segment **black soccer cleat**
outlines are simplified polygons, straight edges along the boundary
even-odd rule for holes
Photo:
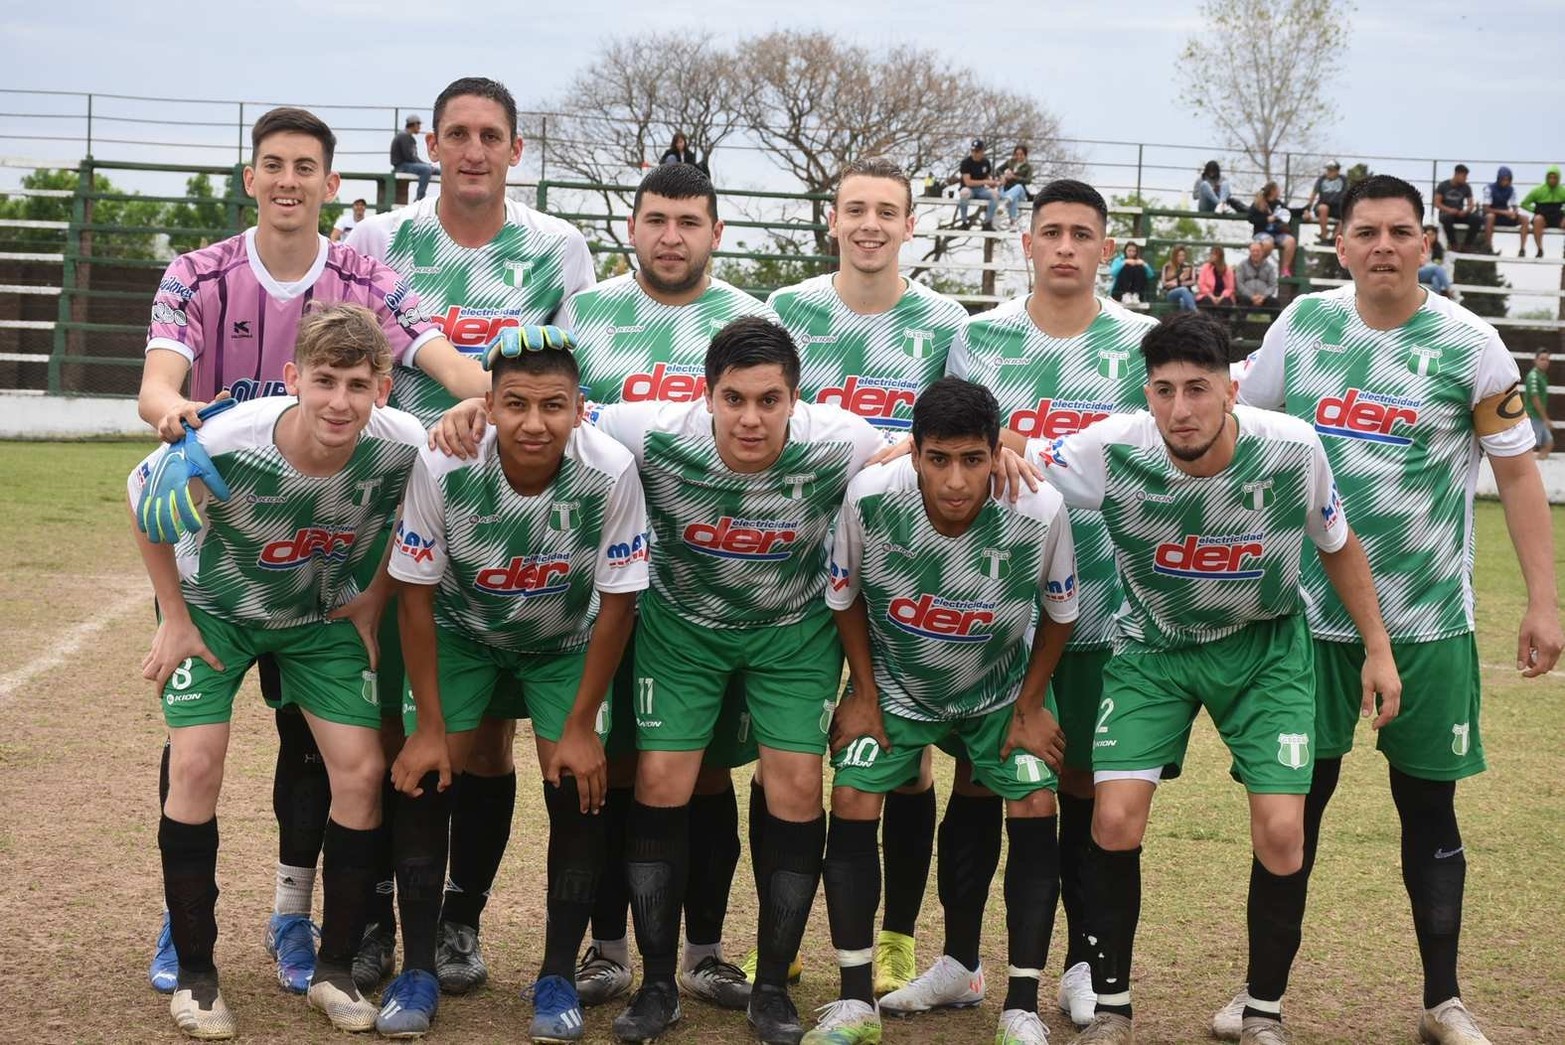
[[[678,989],[671,983],[663,982],[644,983],[625,1009],[613,1022],[613,1031],[617,1039],[622,1042],[641,1043],[654,1041],[681,1018]]]
[[[804,1033],[797,1010],[785,988],[766,984],[755,984],[752,988],[748,1011],[748,1022],[764,1045],[799,1045]]]

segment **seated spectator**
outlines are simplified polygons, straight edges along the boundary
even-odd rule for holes
[[[1216,161],[1207,161],[1193,189],[1192,196],[1197,202],[1198,211],[1208,213],[1217,212],[1224,204],[1236,211],[1243,211],[1244,207],[1231,197],[1231,192],[1228,180],[1222,176],[1219,165]]]
[[[1305,207],[1306,213],[1312,213],[1317,218],[1320,233],[1318,242],[1327,243],[1331,241],[1328,225],[1331,220],[1340,220],[1342,199],[1347,189],[1347,178],[1342,175],[1338,161],[1331,161],[1325,165],[1324,172],[1316,181]]]
[[[1439,228],[1434,225],[1423,225],[1424,260],[1419,269],[1418,276],[1419,283],[1435,293],[1446,297],[1450,297],[1451,278],[1442,263],[1444,251],[1439,239]]]
[[[1173,247],[1168,261],[1161,270],[1160,283],[1164,298],[1173,303],[1181,310],[1195,311],[1197,306],[1195,293],[1196,279],[1194,270],[1188,261],[1188,249],[1182,245]]]
[[[1513,183],[1512,172],[1509,167],[1499,166],[1496,180],[1485,187],[1484,216],[1484,242],[1487,253],[1496,254],[1493,242],[1493,233],[1496,226],[1515,227],[1519,230],[1519,245],[1518,256],[1525,256],[1528,223],[1518,205],[1519,195]]]
[[[1439,228],[1434,225],[1427,224],[1423,226],[1424,240],[1424,249],[1429,261],[1439,263],[1443,262],[1445,250],[1439,239]]]
[[[1230,310],[1235,304],[1235,284],[1233,274],[1228,268],[1223,248],[1219,246],[1212,246],[1208,260],[1200,269],[1197,284],[1197,303],[1202,309]]]
[[[1263,245],[1265,255],[1269,257],[1274,247],[1282,249],[1281,276],[1290,278],[1298,242],[1288,231],[1291,214],[1283,202],[1280,189],[1276,181],[1268,181],[1256,195],[1247,212],[1253,230],[1253,239]]]
[[[411,173],[419,177],[415,200],[420,200],[425,197],[432,175],[437,171],[437,167],[420,159],[416,137],[421,127],[421,118],[416,114],[411,114],[406,118],[404,131],[395,135],[390,150],[390,160],[393,171],[400,173]]]
[[[1468,181],[1469,168],[1459,163],[1454,169],[1453,176],[1439,183],[1435,189],[1434,202],[1440,225],[1444,228],[1447,245],[1454,250],[1458,249],[1456,226],[1460,224],[1466,226],[1466,234],[1461,245],[1461,249],[1472,248],[1482,230],[1477,219],[1472,188]]]
[[[960,188],[957,221],[965,228],[971,225],[967,215],[969,199],[988,200],[981,228],[987,231],[994,231],[993,221],[1000,200],[995,190],[999,187],[999,180],[993,176],[993,165],[986,155],[986,143],[981,139],[975,138],[972,142],[969,156],[963,159],[959,167]]]
[[[693,151],[688,147],[686,136],[681,132],[675,132],[670,145],[659,161],[660,165],[679,164],[695,165],[695,159]]]
[[[1028,146],[1019,144],[1013,150],[1012,157],[997,168],[996,174],[1001,186],[1000,195],[1005,200],[1010,227],[1015,229],[1021,201],[1032,199],[1029,187],[1033,173],[1028,157]]]
[[[338,242],[346,238],[355,226],[364,220],[367,208],[367,200],[360,198],[353,201],[350,208],[341,213],[334,224],[329,237],[332,242]]]
[[[1278,278],[1277,269],[1269,258],[1260,242],[1252,241],[1249,246],[1248,255],[1234,270],[1235,297],[1241,307],[1276,308],[1278,303]]]
[[[1140,245],[1127,242],[1120,255],[1111,266],[1111,297],[1116,301],[1139,305],[1146,296],[1150,279],[1150,268],[1142,257]]]
[[[1560,183],[1560,169],[1558,165],[1548,168],[1544,184],[1534,187],[1522,201],[1521,208],[1533,211],[1532,227],[1536,244],[1536,256],[1541,258],[1543,254],[1543,232],[1551,228],[1565,229],[1565,190]]]

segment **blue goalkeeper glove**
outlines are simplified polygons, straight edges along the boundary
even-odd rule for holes
[[[229,488],[187,421],[185,435],[167,447],[143,487],[136,513],[138,526],[153,543],[176,543],[184,534],[197,531],[205,524],[189,488],[190,479],[200,479],[214,498],[225,502],[230,496]],[[237,404],[235,400],[225,399],[212,403],[198,411],[197,417],[203,422]]]

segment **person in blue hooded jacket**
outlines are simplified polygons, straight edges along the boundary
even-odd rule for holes
[[[1527,228],[1529,224],[1518,206],[1519,194],[1514,186],[1511,168],[1504,166],[1499,166],[1496,180],[1485,187],[1485,246],[1489,253],[1496,253],[1492,238],[1496,226],[1517,227],[1520,233],[1519,256],[1525,256]]]

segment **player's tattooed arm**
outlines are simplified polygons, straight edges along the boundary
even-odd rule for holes
[[[1401,682],[1393,658],[1390,639],[1384,626],[1367,558],[1356,534],[1349,530],[1347,538],[1341,548],[1334,552],[1316,550],[1328,579],[1358,630],[1367,654],[1361,673],[1361,713],[1365,718],[1375,714],[1377,695],[1379,699],[1379,713],[1374,718],[1373,727],[1378,730],[1394,719],[1400,710]]]
[[[1002,762],[1018,748],[1043,759],[1056,773],[1062,768],[1065,745],[1064,734],[1057,721],[1047,708],[1046,699],[1050,679],[1058,663],[1075,622],[1058,622],[1044,614],[1035,635],[1027,669],[1013,711],[1011,723],[1000,751]]]
[[[153,682],[160,693],[171,675],[186,659],[199,657],[215,670],[222,671],[224,666],[207,646],[192,619],[182,593],[173,545],[152,543],[136,524],[132,508],[132,532],[153,587],[159,613],[159,623],[149,650],[141,663],[142,676]]]
[[[584,668],[573,706],[566,719],[559,741],[555,743],[543,770],[545,781],[557,786],[565,774],[576,778],[581,813],[599,813],[606,798],[607,784],[606,756],[597,729],[599,713],[619,665],[634,624],[637,592],[599,592],[600,606],[586,651]]]
[[[403,582],[398,589],[398,624],[407,679],[411,689],[417,717],[415,731],[409,735],[391,769],[392,781],[397,790],[416,798],[422,794],[421,781],[431,772],[438,773],[438,789],[444,792],[450,785],[452,772],[438,685],[435,625],[433,609],[437,585]]]
[[[848,743],[865,736],[873,738],[883,751],[891,751],[891,746],[886,736],[873,669],[867,610],[861,593],[846,610],[834,610],[834,620],[840,636],[849,671],[849,692],[840,700],[834,713],[829,741],[831,753],[835,754]]]
[[[465,460],[475,456],[488,423],[487,405],[483,396],[463,400],[446,412],[430,429],[428,446],[432,449],[437,449],[449,456]]]
[[[1517,647],[1517,669],[1526,677],[1535,677],[1551,671],[1559,659],[1564,642],[1559,615],[1550,510],[1540,475],[1530,452],[1508,457],[1489,455],[1509,531],[1527,590],[1527,608],[1520,624]]]

